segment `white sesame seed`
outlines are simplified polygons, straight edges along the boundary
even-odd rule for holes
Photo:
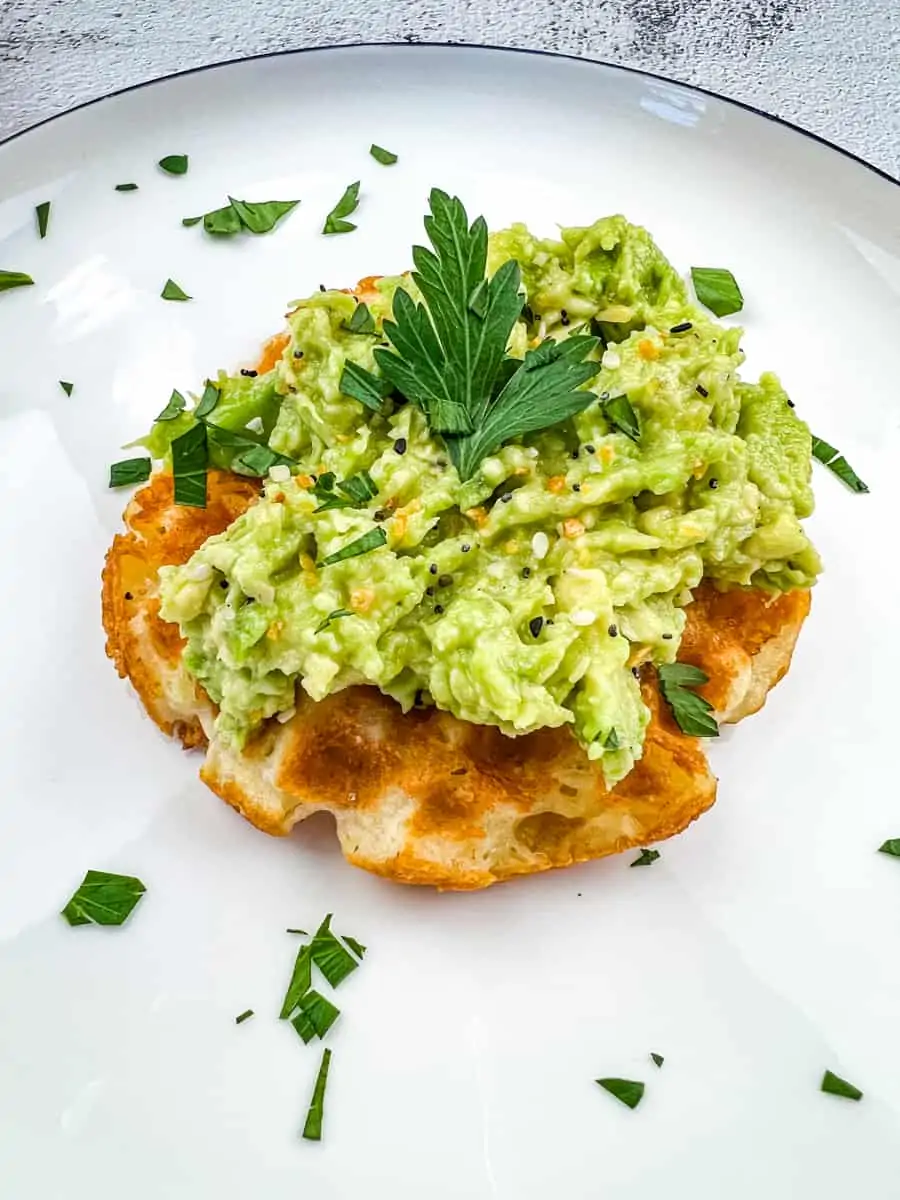
[[[276,714],[276,718],[280,724],[284,724],[291,720],[296,715],[296,707],[293,706]]]
[[[610,369],[617,369],[621,364],[621,359],[619,353],[611,348],[605,351],[602,360],[602,365]]]
[[[535,557],[539,560],[544,559],[549,550],[549,538],[545,532],[539,531],[533,535],[531,542],[532,551]]]
[[[596,615],[593,611],[585,609],[573,610],[571,614],[572,623],[578,626],[590,626],[596,619]]]
[[[272,480],[280,483],[289,481],[291,477],[290,468],[285,464],[276,464],[271,467],[269,471],[269,476]]]

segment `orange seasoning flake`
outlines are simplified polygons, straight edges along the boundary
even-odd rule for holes
[[[549,478],[547,482],[547,486],[550,491],[556,494],[561,494],[567,490],[567,485],[565,476],[561,475],[557,475]]]
[[[350,606],[355,612],[364,613],[370,609],[375,599],[375,593],[373,589],[367,587],[352,590],[350,596]]]
[[[563,530],[564,536],[568,539],[573,539],[582,535],[585,531],[585,527],[582,521],[577,518],[568,518],[563,523]]]
[[[638,344],[638,353],[640,357],[647,361],[651,361],[659,358],[660,353],[660,349],[655,342],[650,339],[642,339]]]

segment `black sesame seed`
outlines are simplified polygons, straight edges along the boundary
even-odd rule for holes
[[[438,587],[445,588],[451,586],[453,583],[453,577],[449,574],[442,574],[438,580]]]
[[[433,575],[437,575],[438,571],[437,563],[432,563],[429,567],[429,572]]]
[[[414,707],[421,707],[423,704],[423,691],[420,689],[415,692],[414,701]]]
[[[229,586],[227,579],[220,580],[220,586],[223,590],[228,588]]]
[[[512,493],[506,493],[500,497],[502,503],[507,503],[511,502],[512,498]]]
[[[541,616],[535,616],[529,623],[529,628],[533,637],[537,638],[542,630],[544,622],[544,618]]]
[[[301,349],[295,349],[293,352],[293,357],[296,359],[302,359],[304,355],[304,351]]]
[[[617,624],[613,623],[608,626],[608,635],[613,638],[618,636],[618,630],[616,625]]]
[[[327,290],[325,285],[321,283],[320,282],[319,287],[320,292],[324,292]]]
[[[593,444],[587,444],[584,448],[587,454],[591,455],[595,453],[595,448]]]
[[[685,321],[670,328],[669,333],[675,334],[689,331],[692,327],[692,323],[689,321]]]
[[[711,478],[709,481],[709,487],[714,490],[718,487],[718,480],[715,478]]]
[[[579,457],[579,451],[576,447],[571,453],[571,458],[577,460]]]
[[[126,591],[124,595],[124,598],[129,601],[133,599],[133,595],[130,591]]]
[[[566,310],[562,309],[560,315],[560,321],[563,326],[568,326],[570,322],[570,319]]]
[[[547,626],[553,626],[554,622],[552,618],[548,618],[546,622]]]
[[[635,678],[639,678],[640,674],[639,670],[636,666],[631,668],[632,672],[632,673]]]
[[[445,608],[440,604],[436,604],[434,607],[434,612],[439,615],[443,613]]]
[[[674,634],[670,633],[663,633],[662,635],[662,639],[665,640],[672,640]]]
[[[407,449],[407,439],[401,437],[396,440],[393,447],[395,452],[399,455],[404,455]]]
[[[787,403],[788,407],[792,408],[796,407],[793,401],[789,399],[788,398]]]
[[[373,519],[377,522],[383,521],[387,519],[389,514],[386,510],[382,509],[377,509],[373,515]]]
[[[466,543],[461,546],[461,553],[467,553],[471,550],[471,546]]]
[[[255,369],[246,369],[242,368],[240,371],[241,375],[248,378],[253,378],[257,377],[258,373]]]
[[[572,487],[573,492],[577,493],[581,491],[581,483],[575,483]]]
[[[318,479],[317,475],[313,473],[310,473],[310,478],[313,484],[317,483]]]
[[[526,579],[530,577],[532,572],[530,567],[527,566],[522,569],[522,577]]]
[[[432,597],[435,593],[435,588],[432,586],[428,586],[425,591],[427,596]]]
[[[698,384],[696,387],[696,390],[703,398],[707,398],[709,394],[708,390],[702,385]]]

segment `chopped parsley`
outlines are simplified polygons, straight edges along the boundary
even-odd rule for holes
[[[131,182],[127,182],[115,185],[115,190],[119,192],[129,192],[138,190],[138,184]]]
[[[900,838],[893,838],[885,841],[879,848],[879,852],[892,856],[900,857]]]
[[[34,285],[34,281],[32,277],[26,273],[13,271],[0,270],[0,291],[10,290],[15,288]]]
[[[161,296],[164,300],[173,301],[187,301],[192,299],[177,283],[170,278],[166,282],[162,289]]]
[[[718,725],[713,714],[713,707],[706,699],[690,689],[708,683],[708,676],[700,669],[690,664],[675,662],[657,667],[660,689],[680,729],[689,736],[706,737],[715,737],[719,735]]]
[[[347,609],[338,609],[333,611],[321,621],[314,631],[315,635],[322,632],[333,622],[347,616],[353,615],[352,611]],[[303,931],[287,931],[290,932],[305,932]]]
[[[180,505],[205,508],[207,496],[207,474],[208,458],[207,427],[203,422],[199,422],[171,442],[171,448],[175,503]]]
[[[239,1025],[254,1016],[254,1010],[250,1009],[247,1009],[235,1018],[235,1024]]]
[[[182,154],[164,156],[158,163],[158,166],[165,172],[172,175],[182,175],[186,174],[188,170],[189,160],[188,155]]]
[[[722,268],[692,267],[691,274],[698,301],[720,318],[736,313],[743,308],[743,297],[736,280],[730,270]]]
[[[349,232],[354,230],[358,227],[344,218],[355,212],[359,203],[359,194],[360,182],[356,181],[348,186],[338,202],[327,216],[322,230],[323,234],[337,234]]]
[[[640,419],[625,394],[601,402],[601,408],[604,416],[610,425],[636,443],[640,442],[641,432]]]
[[[339,385],[340,390],[343,394],[355,399],[374,412],[381,412],[384,398],[392,391],[392,385],[385,379],[348,360],[344,365]]]
[[[636,1108],[643,1097],[645,1089],[644,1083],[639,1081],[633,1081],[617,1078],[605,1078],[594,1080],[598,1085],[628,1107],[632,1109]]]
[[[395,164],[398,160],[398,155],[373,143],[370,147],[369,153],[376,161],[385,166],[389,166]]]
[[[300,200],[255,202],[241,201],[229,196],[227,205],[199,216],[184,218],[181,223],[186,226],[192,226],[202,222],[205,231],[212,236],[225,237],[244,231],[257,235],[270,232],[278,222],[299,204]]]
[[[159,421],[167,421],[175,419],[184,409],[186,404],[184,396],[178,391],[173,389],[171,396],[165,407],[154,420]]]
[[[329,1048],[325,1048],[315,1082],[313,1093],[302,1134],[304,1139],[316,1141],[321,1140],[324,1110],[324,1102],[332,1053]]]
[[[299,1007],[301,999],[311,987],[311,975],[312,961],[310,944],[303,944],[298,951],[291,977],[278,1018],[283,1020],[290,1019]]]
[[[820,1087],[822,1092],[858,1101],[863,1097],[863,1092],[851,1083],[839,1077],[830,1071],[826,1069]]]
[[[114,463],[110,466],[109,487],[114,488],[129,486],[144,482],[149,478],[152,468],[150,457],[136,457]]]
[[[60,380],[58,381],[61,388],[66,394],[67,396],[71,396],[74,390],[74,386],[73,382]]]
[[[630,863],[630,867],[641,867],[651,865],[660,858],[660,852],[653,849],[645,849],[640,850],[639,857]]]
[[[39,203],[35,208],[39,237],[43,240],[47,235],[49,219],[51,207],[51,201]]]
[[[310,989],[299,1000],[300,1011],[290,1022],[304,1042],[308,1044],[313,1037],[324,1038],[340,1014],[340,1010],[316,990]]]
[[[366,953],[367,947],[359,942],[354,938],[348,935],[342,935],[343,941],[353,952],[361,960]]]
[[[333,988],[337,988],[357,967],[358,963],[331,930],[330,925],[332,914],[328,914],[314,935],[310,948],[313,961]]]
[[[375,319],[365,302],[359,302],[356,307],[352,316],[345,324],[345,328],[350,332],[360,334],[373,335],[377,336]]]
[[[387,544],[387,536],[384,530],[380,528],[375,528],[347,544],[337,551],[324,558],[319,565],[326,566],[354,557],[362,555]]]
[[[61,914],[71,926],[75,926],[93,923],[101,925],[118,926],[125,922],[146,891],[145,886],[138,878],[100,871],[88,870],[81,884],[64,908]]]
[[[869,489],[865,482],[860,478],[839,451],[824,440],[813,435],[812,440],[812,455],[835,475],[852,491],[856,493],[868,493]]]
[[[657,1068],[661,1068],[665,1060],[663,1056],[655,1052],[651,1052],[650,1056]]]

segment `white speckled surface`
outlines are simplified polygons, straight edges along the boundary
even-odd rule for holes
[[[894,175],[900,177],[900,4],[897,0],[665,0],[421,0],[395,0],[385,7],[360,0],[156,0],[0,0],[0,139],[91,98],[136,83],[203,64],[272,51],[349,42],[384,41],[458,41],[551,50],[614,61],[702,86],[788,119],[835,142]]]

